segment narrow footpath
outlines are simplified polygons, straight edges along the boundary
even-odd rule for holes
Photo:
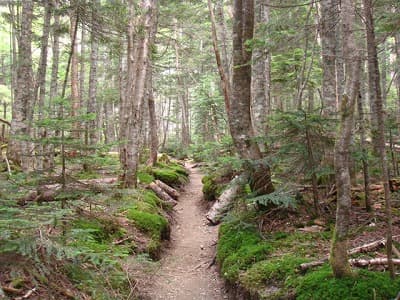
[[[154,300],[158,299],[189,300],[215,300],[228,299],[222,281],[218,275],[215,264],[212,264],[215,254],[218,231],[217,227],[208,226],[204,216],[206,211],[201,207],[202,191],[201,174],[197,168],[187,165],[187,167],[190,172],[190,181],[185,187],[185,191],[181,193],[178,205],[175,207],[176,213],[175,223],[172,228],[171,242],[162,257],[160,268],[154,276],[152,285],[148,293],[149,298]]]

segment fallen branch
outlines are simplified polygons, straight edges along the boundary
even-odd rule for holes
[[[156,183],[153,182],[148,185],[148,188],[155,192],[157,196],[167,203],[170,204],[174,205],[173,206],[177,205],[177,201],[172,198],[172,197],[156,184]]]
[[[359,253],[365,253],[370,252],[385,246],[387,240],[383,239],[379,239],[381,240],[376,241],[353,248],[347,251],[349,255],[353,255]],[[312,268],[323,265],[325,263],[329,260],[329,256],[327,254],[327,256],[319,260],[311,262],[301,264],[299,268],[301,271],[305,271],[311,268]],[[399,236],[394,236],[397,237]]]
[[[372,259],[350,259],[349,261],[350,265],[357,267],[365,267],[375,265],[387,265],[388,263],[388,259],[386,258],[374,258]],[[392,261],[394,265],[400,265],[400,259],[393,259]]]
[[[11,126],[11,123],[8,121],[4,119],[0,118],[0,122],[5,124],[9,126]]]
[[[174,199],[178,199],[179,195],[179,192],[175,189],[171,187],[163,182],[159,180],[156,180],[155,183],[167,193]]]
[[[17,289],[12,287],[3,286],[1,287],[4,292],[14,294],[21,294],[22,292],[22,290],[21,289]]]

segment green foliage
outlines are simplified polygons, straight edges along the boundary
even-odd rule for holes
[[[257,204],[260,207],[268,207],[272,204],[275,206],[279,207],[288,208],[296,208],[297,205],[296,200],[291,194],[292,193],[287,191],[281,190],[277,190],[269,194],[262,195],[255,197],[247,199],[246,201],[253,204]]]
[[[397,294],[400,289],[400,280],[398,277],[396,280],[392,281],[387,273],[376,272],[365,270],[359,270],[356,276],[348,278],[337,279],[333,277],[332,272],[329,266],[325,265],[325,266],[315,271],[309,272],[302,278],[298,278],[298,281],[295,281],[294,286],[296,289],[296,299],[302,300],[319,299],[347,299],[351,300],[368,299],[376,299],[380,300],[389,299],[393,299]]]
[[[305,179],[309,180],[313,174],[322,179],[333,174],[332,162],[324,161],[327,150],[332,151],[334,142],[331,132],[335,125],[333,121],[324,117],[318,112],[309,113],[302,110],[293,112],[279,112],[275,114],[271,121],[271,128],[273,128],[270,136],[272,143],[279,144],[277,155],[280,159],[279,164],[284,173],[292,175],[302,173]]]
[[[154,179],[153,175],[150,174],[144,170],[142,171],[140,171],[137,173],[137,177],[140,183],[147,184],[149,184],[154,181]]]

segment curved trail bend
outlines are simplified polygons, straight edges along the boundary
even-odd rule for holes
[[[208,226],[204,216],[204,210],[201,206],[202,194],[202,187],[200,171],[190,165],[186,165],[190,173],[190,181],[185,187],[185,191],[181,193],[176,208],[176,221],[172,228],[171,242],[162,259],[160,268],[154,276],[152,285],[148,293],[149,299],[160,300],[217,300],[228,299],[222,281],[219,277],[216,269],[215,264],[209,267],[215,256],[215,250],[217,242],[218,228],[214,227]]]

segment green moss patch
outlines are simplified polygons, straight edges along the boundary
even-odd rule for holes
[[[176,163],[172,163],[166,164],[162,163],[158,163],[156,167],[152,171],[152,173],[155,178],[160,180],[169,185],[173,186],[177,186],[182,185],[188,181],[188,173],[186,169],[182,166]]]
[[[254,228],[249,227],[241,228],[237,225],[233,223],[222,224],[220,231],[220,239],[217,251],[217,260],[221,265],[221,271],[225,279],[234,282],[238,279],[240,271],[246,270],[252,266],[255,263],[266,258],[273,248],[261,240],[261,238]]]
[[[374,299],[381,300],[390,299],[394,299],[400,289],[400,277],[393,281],[392,281],[387,273],[375,272],[361,269],[356,276],[349,278],[337,279],[333,277],[332,272],[329,266],[325,264],[325,266],[315,271],[309,272],[303,277],[298,279],[294,284],[296,291],[296,299],[300,300],[339,299],[355,300]]]
[[[168,238],[169,234],[169,230],[168,221],[163,217],[157,214],[153,214],[148,212],[140,211],[134,208],[128,210],[127,217],[134,222],[137,227],[145,232],[150,234],[152,237],[163,238]]]
[[[205,201],[213,201],[217,199],[220,196],[222,188],[217,184],[215,176],[211,175],[207,175],[202,178],[203,187],[202,190],[204,197]]]

